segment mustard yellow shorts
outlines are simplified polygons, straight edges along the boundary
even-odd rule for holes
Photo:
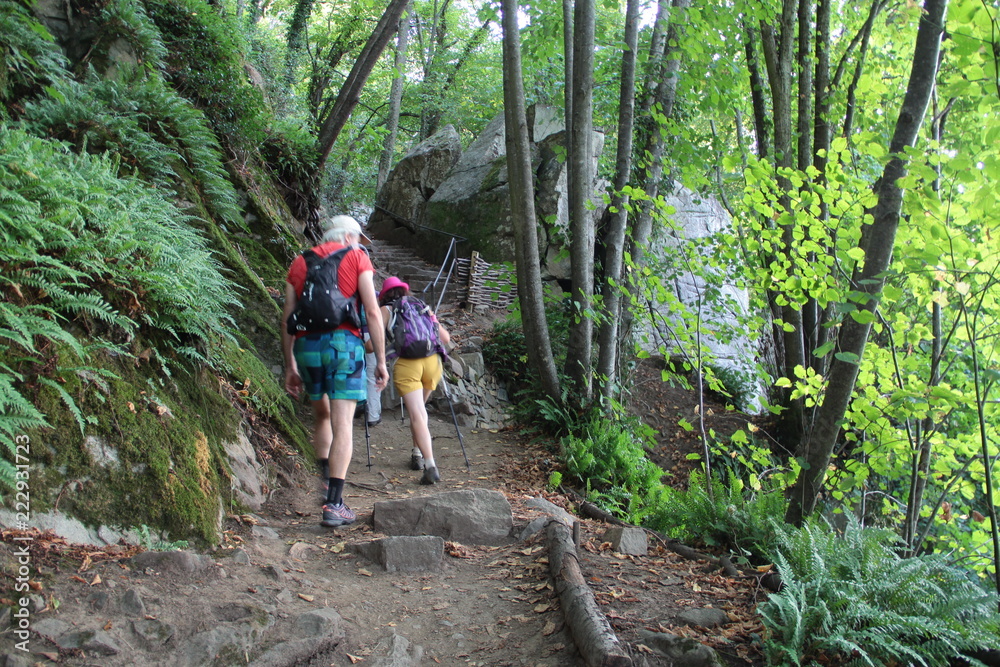
[[[436,388],[442,377],[443,370],[440,356],[436,354],[425,358],[417,359],[410,359],[398,358],[395,362],[393,369],[393,382],[398,393],[402,396],[419,389],[431,391]]]

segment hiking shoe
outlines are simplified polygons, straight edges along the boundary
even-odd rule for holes
[[[440,475],[436,466],[427,466],[425,469],[420,483],[424,485],[432,485],[441,480]]]
[[[356,519],[356,514],[343,503],[336,505],[328,503],[323,505],[323,518],[321,522],[321,526],[328,527],[334,527],[352,524]]]
[[[421,453],[417,451],[412,453],[411,452],[411,457],[410,466],[412,470],[424,470],[424,460]]]
[[[368,421],[367,420],[367,425],[368,427],[372,427],[377,425],[381,423],[381,418],[377,418],[379,419]]]

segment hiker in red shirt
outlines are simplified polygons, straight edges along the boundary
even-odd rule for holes
[[[309,255],[313,265],[344,248],[350,248],[340,259],[335,282],[342,296],[355,299],[355,317],[331,327],[315,324],[314,320],[302,317],[296,307],[306,302],[303,290],[310,276],[306,258],[301,255],[292,262],[287,278],[282,331],[282,340],[285,363],[285,388],[296,399],[304,388],[313,408],[314,421],[313,446],[325,492],[321,525],[331,527],[354,523],[356,515],[343,501],[343,488],[353,451],[353,419],[358,400],[366,400],[365,348],[357,314],[363,305],[368,318],[369,331],[376,359],[375,378],[377,389],[385,388],[388,378],[385,357],[383,324],[374,286],[374,268],[366,251],[359,244],[362,233],[360,224],[351,216],[339,215],[330,220],[320,244],[311,249],[315,256]],[[286,325],[294,314],[293,326]]]

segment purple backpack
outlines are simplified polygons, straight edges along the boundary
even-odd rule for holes
[[[445,354],[438,332],[438,325],[429,306],[417,297],[411,296],[403,296],[392,304],[390,318],[386,325],[387,332],[397,356],[407,359],[425,358],[435,354]]]

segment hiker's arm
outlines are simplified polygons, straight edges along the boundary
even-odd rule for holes
[[[364,271],[358,277],[358,289],[365,311],[369,318],[368,327],[370,339],[376,359],[375,380],[377,389],[382,390],[388,383],[388,374],[385,355],[385,334],[381,311],[378,305],[375,291],[372,271]]]
[[[285,300],[281,324],[281,335],[285,369],[285,389],[292,397],[297,399],[302,389],[302,382],[293,353],[294,337],[287,332],[287,321],[297,303],[297,294],[293,285],[286,282]]]
[[[451,340],[450,334],[446,328],[438,322],[438,330],[439,336],[441,343],[445,346],[449,344]]]

